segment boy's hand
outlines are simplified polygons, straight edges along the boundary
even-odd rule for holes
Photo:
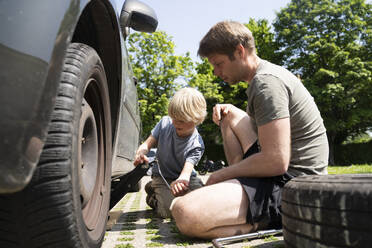
[[[188,191],[189,181],[185,179],[181,179],[179,178],[171,183],[171,191],[172,193],[175,197],[184,195]]]
[[[147,154],[153,146],[154,147],[155,147],[157,142],[155,138],[151,135],[146,139],[146,141],[139,146],[136,152],[134,163],[135,166],[145,163],[147,164],[149,163],[149,159],[148,158],[145,154]]]
[[[137,156],[137,153],[134,161],[134,165],[136,166],[144,163],[148,164],[149,162],[149,160],[147,156],[142,154],[138,154]]]

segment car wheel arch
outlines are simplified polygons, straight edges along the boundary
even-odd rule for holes
[[[116,128],[116,123],[118,122],[120,101],[121,83],[121,60],[122,54],[120,42],[120,27],[116,18],[115,11],[109,2],[99,1],[92,1],[86,5],[80,16],[75,28],[71,43],[72,42],[83,43],[95,49],[101,59],[105,69],[109,91],[111,105],[112,131],[115,132]],[[113,132],[113,137],[115,136]]]

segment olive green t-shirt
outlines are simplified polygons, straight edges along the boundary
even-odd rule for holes
[[[258,69],[247,90],[248,102],[247,113],[251,117],[256,134],[257,132],[257,127],[265,124],[277,119],[286,118],[290,118],[291,138],[291,157],[288,172],[291,175],[296,176],[306,174],[327,174],[328,157],[329,153],[328,142],[325,129],[322,118],[313,98],[298,78],[290,72],[284,68],[271,63],[265,60],[261,60]]]

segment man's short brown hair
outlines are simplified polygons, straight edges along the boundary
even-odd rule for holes
[[[198,55],[203,58],[208,56],[212,54],[223,54],[228,56],[231,60],[234,58],[233,54],[239,44],[243,45],[243,47],[247,48],[255,52],[255,42],[251,31],[244,25],[238,22],[232,21],[223,21],[214,25],[203,38],[200,42],[198,51]]]

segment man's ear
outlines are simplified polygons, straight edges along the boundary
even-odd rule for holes
[[[236,56],[240,57],[238,58],[243,58],[245,55],[245,51],[246,53],[244,46],[242,44],[238,44],[236,47],[235,54],[236,52]]]

